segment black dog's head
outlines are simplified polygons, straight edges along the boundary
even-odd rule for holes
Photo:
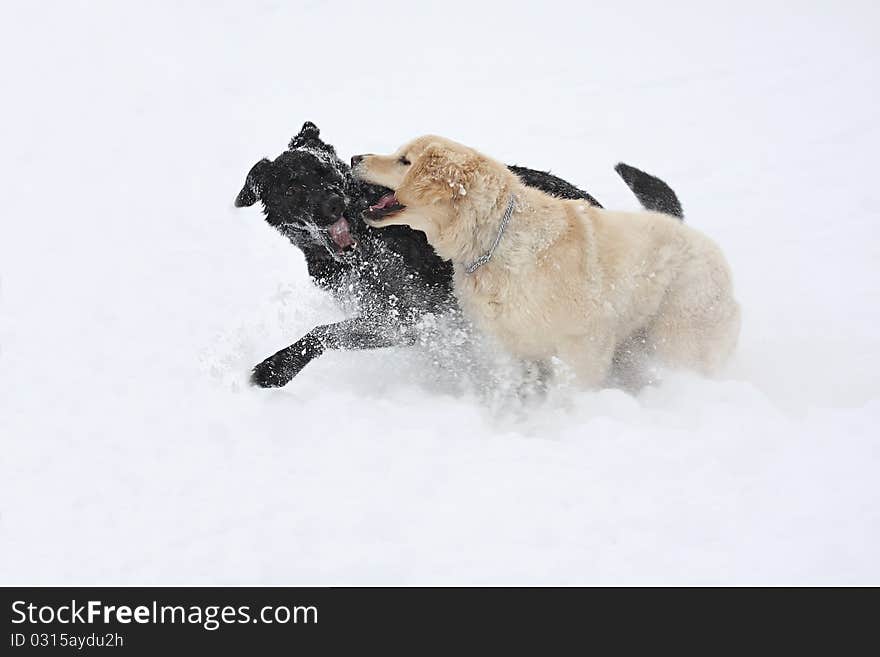
[[[254,165],[248,174],[244,185],[235,200],[235,207],[251,206],[258,200],[262,202],[267,221],[302,249],[322,247],[332,256],[355,246],[356,242],[351,217],[359,217],[360,207],[351,207],[355,200],[361,205],[361,187],[351,179],[349,166],[338,157],[333,147],[321,140],[319,130],[315,124],[306,121],[299,133],[291,141],[287,150],[273,161],[262,159]]]

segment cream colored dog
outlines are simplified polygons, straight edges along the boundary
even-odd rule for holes
[[[596,387],[607,381],[615,356],[638,350],[668,366],[690,368],[707,375],[716,372],[735,348],[741,316],[733,294],[730,270],[717,244],[673,217],[653,212],[615,212],[593,207],[583,201],[560,200],[521,183],[504,165],[469,148],[438,136],[425,136],[408,143],[389,156],[367,155],[353,157],[355,176],[395,190],[364,214],[372,227],[402,224],[424,232],[437,253],[454,264],[454,290],[464,311],[477,326],[495,336],[514,356],[543,362],[555,356],[571,366],[582,385]]]

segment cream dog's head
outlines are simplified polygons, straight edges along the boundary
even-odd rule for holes
[[[507,167],[465,146],[441,137],[427,135],[409,142],[390,155],[360,155],[352,158],[353,174],[362,180],[390,188],[395,192],[385,196],[363,214],[368,224],[376,228],[394,225],[405,225],[424,232],[439,256],[449,259],[466,255],[473,249],[483,247],[479,228],[484,219],[494,217],[504,210],[511,190],[518,181]]]

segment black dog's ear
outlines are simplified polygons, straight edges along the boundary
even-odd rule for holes
[[[312,122],[306,121],[303,125],[299,134],[300,137],[305,139],[318,138],[320,134],[319,128]]]
[[[251,169],[247,176],[243,187],[237,196],[234,203],[235,207],[248,207],[253,205],[258,199],[262,179],[270,162],[265,158],[255,164]]]
[[[307,120],[303,125],[300,132],[290,141],[289,148],[293,149],[303,144],[307,141],[313,139],[319,139],[320,134],[319,128],[313,123]]]

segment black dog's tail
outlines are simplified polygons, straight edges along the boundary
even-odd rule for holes
[[[684,216],[682,206],[675,192],[662,180],[636,168],[623,163],[618,163],[615,167],[615,171],[620,175],[645,209],[665,213],[683,220]]]

